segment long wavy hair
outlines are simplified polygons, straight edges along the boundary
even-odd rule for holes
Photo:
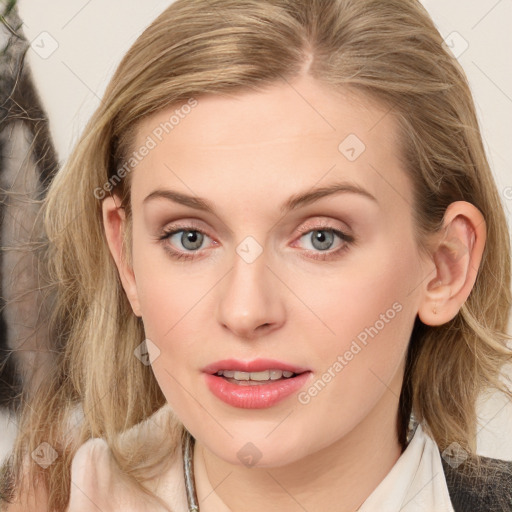
[[[5,500],[27,485],[40,485],[47,491],[49,511],[63,512],[70,497],[70,465],[78,447],[91,437],[104,437],[121,469],[146,493],[145,478],[167,464],[185,428],[172,416],[164,447],[130,443],[129,449],[120,434],[151,416],[166,403],[150,367],[140,363],[133,351],[145,337],[141,319],[133,314],[106,242],[98,190],[113,182],[130,222],[130,174],[115,180],[133,149],[134,136],[141,120],[161,110],[205,95],[255,91],[278,82],[289,82],[299,75],[310,58],[308,73],[320,82],[336,88],[352,88],[387,107],[389,115],[395,119],[400,133],[399,149],[413,185],[414,217],[420,247],[428,235],[440,229],[447,205],[463,199],[480,209],[487,223],[487,243],[474,288],[454,320],[433,328],[416,319],[410,341],[399,408],[398,436],[403,444],[410,411],[425,424],[441,450],[454,442],[475,455],[477,426],[476,401],[484,390],[498,389],[510,394],[500,376],[504,364],[512,360],[506,333],[511,304],[510,281],[510,242],[504,210],[485,154],[473,100],[464,71],[448,49],[425,8],[417,0],[177,0],[144,31],[121,61],[99,105],[65,165],[56,176],[42,205],[41,220],[47,242],[40,255],[45,264],[44,285],[56,297],[49,326],[57,349],[54,367],[37,391],[26,398],[19,422],[19,436],[3,470]],[[59,457],[44,470],[29,455],[44,441],[53,447]],[[129,261],[131,244],[129,229],[123,246]]]

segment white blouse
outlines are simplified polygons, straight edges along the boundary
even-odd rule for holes
[[[435,442],[419,424],[410,442],[391,470],[361,506],[357,512],[454,512],[450,499],[442,465],[440,452]],[[83,512],[100,509],[104,512],[159,512],[166,509],[148,503],[147,497],[133,487],[123,475],[111,456],[107,443],[102,439],[96,438],[89,440],[80,447],[73,460],[71,471],[71,490],[69,506],[66,512]],[[166,502],[174,512],[188,512],[182,464],[181,445],[177,451],[172,466],[165,475],[165,479],[151,485],[151,490]]]

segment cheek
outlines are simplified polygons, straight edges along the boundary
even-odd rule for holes
[[[149,240],[147,235],[141,227],[135,224],[134,228],[133,265],[138,299],[147,337],[162,340],[179,328],[182,318],[186,324],[187,315],[206,293],[210,287],[207,282],[207,277],[197,272],[187,272],[187,265],[172,260],[159,243],[153,240]]]
[[[140,278],[137,285],[139,300],[146,336],[153,339],[167,351],[184,350],[196,337],[196,329],[200,331],[202,323],[194,321],[201,308],[200,304],[212,287],[205,284],[205,276],[191,279],[177,273],[159,273],[148,270]],[[176,339],[180,339],[180,343],[171,342]]]
[[[358,262],[349,266],[351,270],[332,277],[328,284],[317,288],[317,292],[308,294],[308,304],[322,322],[315,320],[318,341],[311,356],[320,372],[319,379],[337,383],[327,385],[328,390],[322,402],[328,408],[330,403],[343,403],[345,414],[358,415],[358,407],[370,407],[387,389],[399,397],[401,381],[398,374],[404,359],[417,311],[415,289],[420,275],[418,262],[414,246],[405,244],[381,246],[381,250],[370,255],[359,254]]]
[[[407,247],[408,242],[404,240],[404,244],[381,244],[366,251],[361,251],[338,272],[333,272],[328,279],[317,281],[316,285],[308,281],[304,283],[304,288],[298,292],[307,299],[307,305],[316,317],[315,322],[324,340],[331,341],[327,346],[329,350],[333,348],[342,349],[355,338],[363,340],[370,335],[368,331],[374,332],[376,326],[380,338],[394,338],[402,331],[402,342],[406,343],[409,339],[406,331],[404,341],[403,324],[410,326],[416,315],[417,287],[420,278],[419,265],[414,246]]]

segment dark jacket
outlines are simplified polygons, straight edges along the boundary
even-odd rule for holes
[[[447,484],[453,507],[456,512],[512,512],[512,462],[480,456],[481,468],[478,473],[469,463],[469,459],[458,466],[452,465],[441,456]]]

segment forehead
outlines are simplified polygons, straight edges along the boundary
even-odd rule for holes
[[[219,198],[233,202],[241,193],[257,202],[258,192],[268,201],[270,188],[277,204],[283,202],[277,198],[314,185],[327,185],[334,180],[344,179],[366,187],[371,193],[395,202],[397,193],[409,194],[409,185],[401,165],[396,121],[389,108],[368,97],[349,89],[334,90],[309,78],[302,78],[295,81],[276,84],[262,91],[247,91],[230,94],[198,96],[195,103],[173,106],[146,118],[138,127],[134,149],[141,148],[151,139],[151,149],[137,165],[133,177],[132,202],[139,202],[156,187],[169,187],[201,196],[217,194]]]
[[[302,137],[306,134],[332,136],[336,131],[339,138],[345,129],[350,128],[362,135],[371,131],[378,124],[384,124],[380,135],[391,135],[395,124],[389,108],[370,97],[352,88],[332,88],[307,76],[292,82],[282,82],[270,85],[260,91],[247,90],[219,95],[209,94],[195,98],[196,106],[191,106],[185,102],[161,111],[145,119],[137,131],[137,142],[142,143],[145,136],[154,132],[166,125],[162,137],[174,140],[176,144],[214,146],[218,147],[228,142],[235,144],[262,144],[285,138]],[[194,118],[200,117],[200,123],[194,123]]]

